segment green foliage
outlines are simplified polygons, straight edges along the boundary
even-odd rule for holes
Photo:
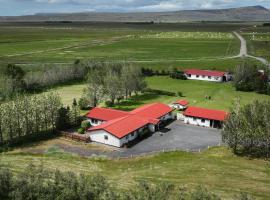
[[[69,107],[65,108],[67,107],[61,107],[58,111],[58,117],[56,123],[56,128],[59,130],[63,130],[69,128],[71,124],[70,123],[70,111]]]
[[[260,102],[256,101],[251,104],[246,105],[241,108],[239,101],[233,106],[230,114],[228,119],[225,124],[222,134],[223,141],[227,143],[231,147],[235,153],[243,153],[251,155],[260,156],[264,156],[269,157],[270,153],[270,101]]]
[[[9,144],[16,143],[18,139],[24,138],[24,137],[32,135],[36,135],[55,131],[59,115],[59,109],[61,108],[62,104],[59,96],[52,93],[47,94],[31,96],[22,96],[14,98],[14,100],[0,105],[0,142]]]
[[[194,190],[189,190],[181,188],[179,189],[175,185],[164,182],[158,184],[154,184],[147,181],[140,181],[136,186],[129,190],[124,192],[113,188],[109,182],[102,176],[98,175],[90,176],[86,174],[82,174],[78,175],[72,172],[61,172],[57,170],[47,170],[40,166],[35,166],[31,164],[27,168],[26,170],[18,172],[18,173],[15,177],[8,168],[0,168],[0,195],[1,199],[6,200],[45,199],[52,200],[56,199],[61,200],[127,200],[173,200],[177,199],[182,200],[219,200],[220,198],[215,194],[200,186]],[[238,199],[245,200],[252,200],[254,199],[245,194],[240,194]]]
[[[77,131],[78,133],[83,135],[84,133],[85,135],[85,129],[83,128],[79,128]]]
[[[259,93],[268,94],[270,94],[270,87],[268,83],[269,75],[268,69],[266,68],[259,68],[258,66],[247,64],[249,63],[245,63],[237,66],[233,77],[234,83],[236,90],[243,91],[255,91]],[[264,72],[263,73],[259,72],[259,70],[263,70]]]
[[[118,62],[108,64],[108,63],[97,62],[95,65],[91,65],[88,75],[87,82],[87,87],[85,89],[81,98],[82,107],[85,107],[86,104],[91,107],[96,107],[101,101],[109,99],[111,106],[113,106],[116,100],[120,101],[125,96],[126,98],[130,97],[132,93],[137,93],[142,90],[146,87],[146,83],[141,73],[140,69],[132,65],[123,63],[116,63]]]
[[[91,126],[91,123],[90,122],[86,120],[87,121],[82,121],[81,125],[81,129],[85,130],[84,131],[84,134],[86,130],[87,132],[87,128],[88,130]]]
[[[10,195],[9,194],[11,193],[12,189],[12,182],[13,176],[11,172],[11,171],[6,168],[1,169],[0,167],[0,199],[3,200],[9,199]]]

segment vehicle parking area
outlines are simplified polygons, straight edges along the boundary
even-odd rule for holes
[[[191,125],[184,124],[182,121],[175,121],[169,125],[165,128],[157,132],[145,139],[139,142],[133,146],[129,148],[125,149],[121,149],[118,153],[122,156],[139,155],[139,154],[155,152],[175,150],[194,151],[199,151],[214,146],[218,146],[222,144],[221,134],[221,130],[217,129],[200,127]]]

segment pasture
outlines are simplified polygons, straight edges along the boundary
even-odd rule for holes
[[[268,27],[252,27],[254,28],[250,28],[243,31],[243,34],[247,41],[248,45],[248,50],[251,55],[253,55],[265,58],[269,61],[270,59],[270,28]]]
[[[175,61],[183,59],[197,59],[222,57],[236,55],[239,48],[239,42],[231,33],[218,31],[212,32],[214,30],[201,32],[195,31],[182,31],[179,25],[178,30],[169,32],[165,29],[152,30],[148,28],[138,27],[134,28],[128,26],[113,28],[98,27],[78,26],[67,25],[67,26],[18,26],[6,26],[2,25],[0,31],[0,62],[29,63],[72,63],[76,59],[84,59],[113,60],[138,61],[143,62],[152,61]],[[168,30],[172,25],[167,25]]]
[[[200,153],[177,152],[163,153],[156,155],[129,159],[111,160],[101,158],[90,158],[80,157],[74,154],[69,154],[60,149],[55,147],[54,144],[69,145],[70,148],[89,148],[84,145],[60,139],[57,139],[52,141],[37,143],[29,147],[25,147],[6,153],[0,154],[0,164],[9,165],[14,172],[23,171],[31,162],[37,165],[42,164],[45,169],[57,169],[63,171],[72,171],[77,173],[100,174],[104,176],[118,189],[127,190],[131,187],[139,180],[147,180],[154,183],[163,182],[169,182],[182,186],[194,188],[199,185],[203,185],[213,192],[216,192],[226,199],[232,199],[235,194],[241,192],[247,192],[259,199],[270,199],[269,162],[261,159],[251,159],[243,157],[238,157],[234,155],[225,147],[213,148],[207,151]]]
[[[265,100],[270,100],[270,96],[266,95],[259,94],[252,92],[240,92],[235,90],[231,83],[214,83],[201,81],[181,80],[172,79],[167,76],[155,76],[153,77],[147,77],[146,80],[149,88],[154,89],[173,92],[182,92],[183,97],[173,97],[164,95],[160,95],[152,93],[146,93],[134,96],[128,100],[123,101],[115,105],[115,108],[125,110],[131,110],[144,104],[149,103],[156,102],[160,102],[169,104],[181,98],[186,99],[193,105],[216,109],[221,109],[229,111],[231,107],[233,102],[239,97],[242,105],[246,104],[256,100],[262,101]],[[81,96],[83,90],[86,86],[84,83],[80,84],[59,87],[51,90],[57,93],[61,96],[63,101],[65,105],[70,105],[75,97],[78,100]],[[211,100],[206,100],[204,96],[211,96]]]

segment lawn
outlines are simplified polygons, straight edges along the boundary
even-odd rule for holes
[[[255,100],[270,100],[270,96],[259,94],[252,92],[240,92],[235,90],[231,83],[214,83],[202,81],[185,80],[178,80],[172,79],[166,76],[155,76],[153,77],[147,77],[146,80],[149,88],[173,92],[182,92],[183,96],[185,96],[181,98],[189,100],[191,105],[198,106],[207,107],[205,108],[221,109],[229,111],[235,99],[240,98],[242,104],[250,103]],[[145,93],[145,94],[134,96],[128,101],[123,101],[115,106],[115,108],[126,110],[131,110],[144,104],[148,103],[157,102],[161,102],[169,104],[180,98],[181,97],[174,97],[154,94],[152,93]],[[74,98],[79,99],[86,84],[77,84],[57,88],[50,90],[55,92],[59,94],[62,98],[64,105],[70,105]],[[211,100],[206,100],[204,96],[211,96]]]
[[[224,198],[231,199],[237,193],[241,191],[250,193],[259,199],[270,199],[270,165],[269,161],[258,159],[252,159],[234,156],[226,147],[213,148],[207,151],[200,153],[177,152],[163,153],[154,156],[150,156],[128,159],[110,160],[99,158],[85,158],[65,153],[54,147],[49,144],[47,146],[43,144],[35,144],[38,146],[40,145],[47,149],[46,154],[34,154],[28,153],[22,149],[0,154],[0,163],[3,165],[9,165],[15,171],[23,171],[25,167],[31,163],[41,164],[47,169],[56,169],[64,171],[72,171],[78,173],[96,174],[98,173],[106,177],[117,188],[126,190],[131,187],[139,180],[147,180],[153,182],[168,182],[187,187],[194,187],[202,185],[219,194]],[[69,142],[71,147],[75,144]]]

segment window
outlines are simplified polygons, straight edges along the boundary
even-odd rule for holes
[[[205,78],[204,74],[202,77],[203,78]]]
[[[197,119],[198,118],[193,118],[193,121],[196,121]]]
[[[134,136],[134,132],[130,135],[133,137]]]
[[[189,77],[191,77],[191,74],[186,75]]]
[[[107,140],[108,140],[108,135],[104,135],[104,139]]]
[[[196,78],[199,78],[199,75],[196,75]]]
[[[126,139],[129,139],[129,135],[128,136],[127,134]]]
[[[204,123],[205,123],[205,119],[201,119],[201,122]]]
[[[211,76],[208,76],[208,79],[211,79]]]

